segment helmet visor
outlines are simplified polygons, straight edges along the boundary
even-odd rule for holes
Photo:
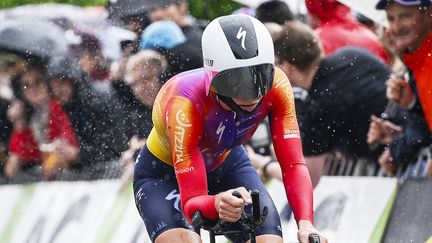
[[[274,75],[274,68],[273,64],[267,64],[269,63],[252,66],[242,67],[225,70],[218,73],[212,80],[211,89],[218,94],[232,98],[251,99],[261,97],[272,88]]]

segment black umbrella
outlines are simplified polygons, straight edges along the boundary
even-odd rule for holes
[[[97,21],[103,17],[103,15],[96,11],[92,11],[88,9],[74,5],[69,4],[51,3],[44,3],[42,4],[29,4],[18,6],[13,8],[3,9],[0,10],[0,19],[43,19],[48,20],[61,18],[65,18],[75,23],[78,22],[90,22]]]
[[[61,55],[67,52],[68,44],[68,40],[66,39],[64,31],[56,25],[49,22],[33,20],[34,21],[24,20],[5,20],[0,22],[0,50],[11,52],[27,56],[34,56],[42,58],[48,58],[55,55]]]

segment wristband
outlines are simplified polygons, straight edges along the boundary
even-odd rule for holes
[[[265,178],[267,179],[271,176],[269,175],[267,170],[269,165],[272,163],[278,162],[275,160],[271,160],[267,162],[262,168],[262,173],[264,177]]]

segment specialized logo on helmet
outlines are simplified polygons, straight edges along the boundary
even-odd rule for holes
[[[245,43],[246,34],[247,34],[246,30],[243,30],[243,29],[241,26],[236,36],[236,37],[239,41],[241,38],[241,45],[244,50],[246,50]]]
[[[251,17],[244,15],[240,14],[238,15],[234,15],[224,16],[217,19],[224,33],[224,37],[228,43],[235,58],[238,59],[247,59],[255,57],[259,55],[258,44],[258,39],[256,31]],[[216,61],[218,59],[211,57]],[[271,37],[269,41],[271,42]]]

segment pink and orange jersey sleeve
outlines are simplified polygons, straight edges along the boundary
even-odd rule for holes
[[[207,180],[205,164],[199,146],[199,142],[202,136],[203,130],[203,120],[201,116],[197,111],[191,101],[183,97],[175,96],[168,101],[166,109],[167,128],[173,160],[172,159],[180,191],[182,206],[184,210],[186,218],[190,221],[194,212],[199,211],[209,218],[217,218],[218,214],[214,205],[214,196],[208,196],[207,191]]]
[[[280,69],[276,69],[275,76],[274,86],[272,90],[270,118],[270,124],[275,151],[281,167],[283,175],[283,180],[287,196],[297,221],[302,220],[308,220],[312,222],[313,218],[313,210],[312,185],[303,155],[299,129],[296,116],[293,92],[289,81],[285,74]]]

